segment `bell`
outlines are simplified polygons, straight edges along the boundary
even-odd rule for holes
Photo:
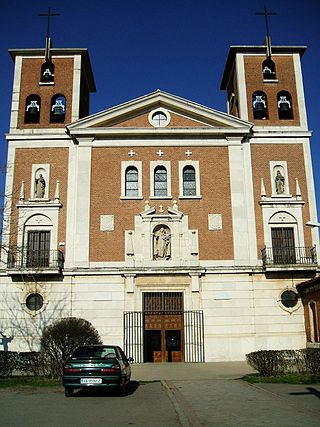
[[[27,106],[26,110],[29,115],[36,115],[38,114],[40,109],[39,105],[38,105],[36,100],[31,100],[29,105]]]
[[[64,112],[62,106],[54,106],[53,111],[53,115],[57,116],[64,115]]]
[[[63,104],[62,105],[62,100],[57,99],[52,107],[52,111],[54,116],[63,116],[64,114],[64,110],[65,108]]]
[[[289,100],[287,100],[286,96],[280,96],[280,100],[278,102],[278,107],[280,111],[289,111],[291,109],[291,105]]]
[[[258,112],[262,112],[263,110],[263,113],[266,109],[265,106],[263,102],[257,102],[254,106],[254,111]]]

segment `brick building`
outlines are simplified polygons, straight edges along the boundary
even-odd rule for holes
[[[14,337],[9,349],[37,349],[42,326],[62,317],[73,316],[86,318],[97,328],[104,342],[119,344],[138,362],[243,360],[247,352],[261,349],[302,348],[305,344],[303,306],[297,297],[296,284],[314,277],[317,271],[318,233],[307,223],[317,220],[308,130],[300,60],[306,48],[297,46],[273,47],[271,56],[266,54],[266,46],[232,46],[229,51],[221,85],[227,94],[227,114],[159,90],[89,116],[89,94],[96,89],[87,49],[51,49],[49,57],[42,49],[9,50],[15,66],[10,129],[8,135],[7,207],[12,220],[5,224],[0,278],[1,306],[1,330]]]
[[[304,309],[305,321],[306,337],[306,341],[307,347],[316,347],[320,348],[320,282],[320,278],[319,276],[297,285],[297,289],[301,297]]]

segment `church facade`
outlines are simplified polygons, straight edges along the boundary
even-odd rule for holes
[[[304,46],[273,47],[272,56],[266,54],[266,46],[232,46],[229,51],[221,85],[227,94],[227,114],[159,90],[89,116],[89,95],[96,90],[87,49],[51,49],[49,58],[42,49],[9,50],[15,66],[10,128],[8,135],[8,162],[5,209],[10,220],[4,224],[0,278],[1,308],[1,329],[6,336],[14,337],[9,346],[11,350],[37,350],[42,327],[64,317],[80,317],[92,322],[105,343],[119,344],[137,362],[191,362],[244,360],[246,353],[261,349],[305,348],[304,315],[296,285],[315,276],[318,270],[317,254],[319,247],[317,229],[309,226],[317,220],[310,148],[310,133],[307,123],[301,67]]]

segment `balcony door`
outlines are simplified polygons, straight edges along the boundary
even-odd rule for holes
[[[278,227],[276,228],[271,228],[272,245],[273,253],[273,262],[276,264],[295,264],[296,262],[295,248],[294,231],[293,227]]]
[[[26,261],[27,267],[49,267],[50,249],[50,231],[29,231],[27,237],[27,259]]]

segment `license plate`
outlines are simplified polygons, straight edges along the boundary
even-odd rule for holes
[[[81,384],[100,384],[102,383],[102,379],[100,378],[81,378],[80,381]]]

